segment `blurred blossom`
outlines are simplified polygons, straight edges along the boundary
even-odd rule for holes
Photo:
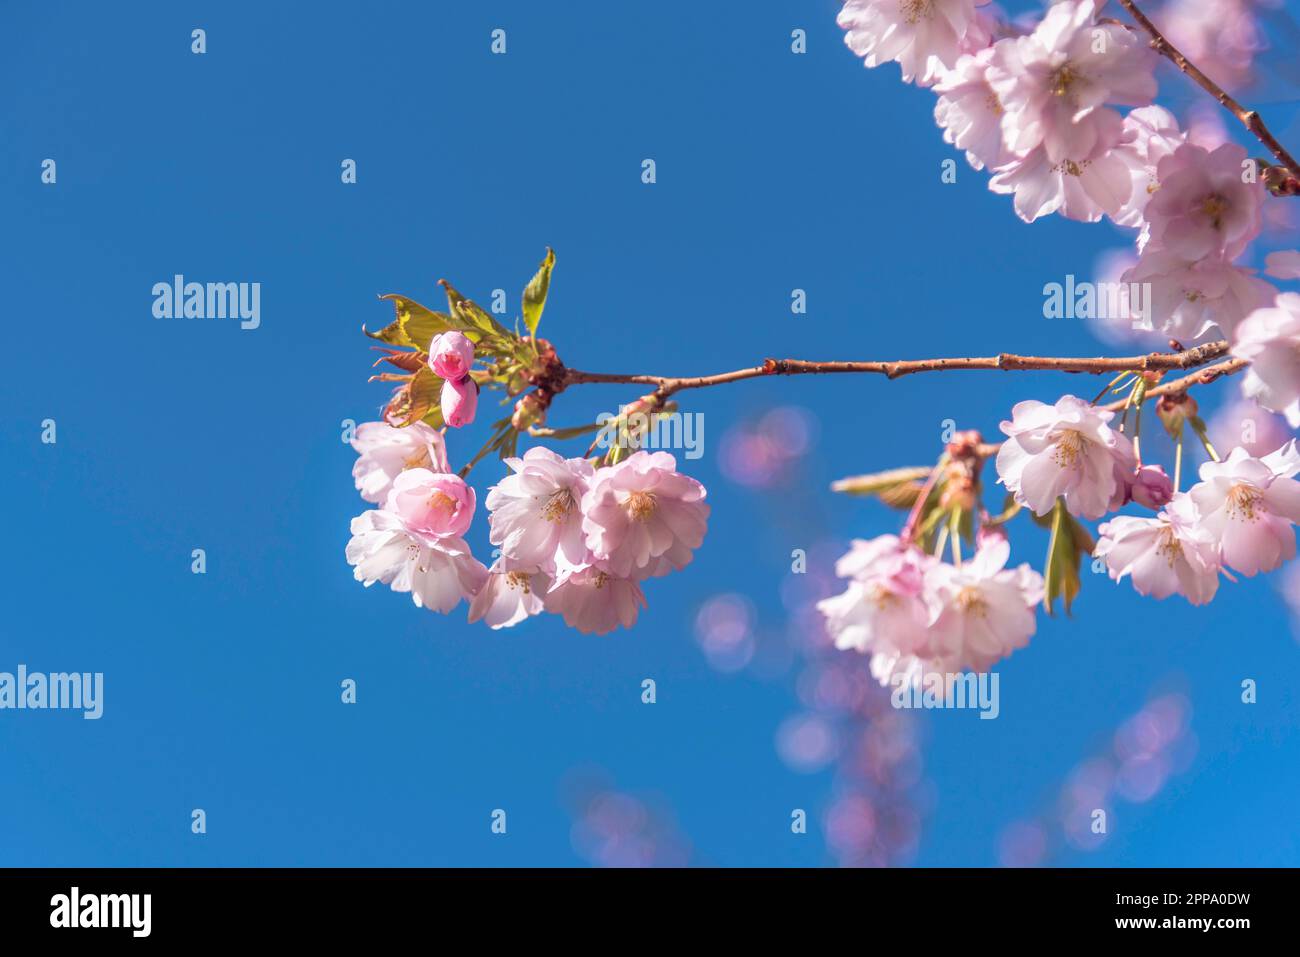
[[[1116,790],[1122,797],[1131,802],[1140,803],[1151,800],[1163,787],[1169,775],[1169,760],[1162,752],[1151,755],[1141,755],[1124,762],[1117,777]]]
[[[999,838],[998,857],[1002,866],[1036,866],[1043,863],[1061,846],[1089,852],[1102,846],[1117,829],[1116,810],[1117,802],[1142,803],[1155,799],[1175,774],[1186,772],[1196,752],[1196,741],[1190,730],[1191,707],[1186,695],[1172,692],[1154,696],[1115,729],[1107,750],[1083,759],[1068,773],[1051,811],[1036,819],[1019,819],[1006,827]],[[1104,812],[1105,830],[1096,831],[1097,811]]]
[[[1107,758],[1096,758],[1084,762],[1074,768],[1068,777],[1066,785],[1062,793],[1063,801],[1072,806],[1087,806],[1096,807],[1103,803],[1114,782],[1114,767]]]
[[[1170,0],[1159,13],[1162,31],[1174,45],[1202,70],[1228,91],[1239,91],[1253,81],[1253,58],[1266,47],[1254,13],[1261,4],[1251,0]]]
[[[679,867],[691,864],[692,850],[690,842],[679,830],[670,812],[649,801],[612,787],[602,771],[576,773],[566,783],[566,802],[574,819],[571,829],[571,841],[575,852],[594,867]]]
[[[870,657],[837,651],[816,604],[842,587],[833,570],[845,544],[833,538],[818,508],[795,509],[809,500],[811,487],[800,461],[817,445],[818,419],[801,407],[777,407],[725,431],[720,442],[720,465],[727,478],[770,497],[780,496],[780,507],[769,514],[781,515],[781,546],[802,549],[802,560],[780,576],[776,591],[786,619],[763,633],[774,641],[756,642],[757,614],[751,602],[735,594],[714,595],[697,613],[694,632],[712,667],[733,671],[754,659],[748,673],[755,674],[771,645],[781,645],[780,668],[767,669],[771,675],[796,669],[794,691],[800,710],[784,719],[775,733],[775,748],[780,759],[794,772],[809,773],[834,768],[834,796],[822,812],[827,851],[843,866],[888,866],[907,862],[915,855],[921,830],[920,793],[925,785],[915,716],[892,709],[888,693],[870,673]]]
[[[852,676],[841,669],[830,667],[813,667],[806,670],[800,677],[797,684],[800,699],[810,707],[823,711],[844,713],[852,709],[855,700],[854,695],[855,690]]]
[[[1242,446],[1251,456],[1259,457],[1274,451],[1290,440],[1293,436],[1284,419],[1261,408],[1253,400],[1237,399],[1220,408],[1209,421],[1208,428],[1211,441],[1224,457],[1233,447]],[[1185,445],[1190,442],[1199,447],[1193,435],[1184,438]],[[1185,479],[1189,474],[1186,460],[1184,466]]]
[[[1265,234],[1283,245],[1283,248],[1292,248],[1295,244],[1295,231],[1300,220],[1296,212],[1295,203],[1266,203],[1263,208],[1263,229]]]
[[[1041,865],[1047,853],[1047,836],[1043,825],[1036,821],[1016,821],[1007,826],[1000,835],[998,857],[1000,865],[1004,867],[1036,867]]]
[[[754,488],[763,488],[780,484],[790,477],[791,465],[806,454],[815,442],[817,420],[806,410],[793,406],[773,408],[755,421],[746,421],[730,426],[723,434],[720,445],[720,463],[723,473],[734,482]]]
[[[848,794],[841,797],[832,804],[826,815],[825,825],[827,844],[840,855],[856,857],[869,853],[876,833],[876,820],[875,809],[870,800],[860,794]]]
[[[782,760],[793,770],[803,773],[810,773],[822,769],[834,759],[836,751],[835,731],[826,720],[817,715],[809,713],[788,717],[779,727],[776,736],[777,751]]]
[[[1134,327],[1134,317],[1093,316],[1084,320],[1091,334],[1103,343],[1116,348],[1140,347],[1153,349],[1164,348],[1166,344],[1166,337],[1152,331]],[[1124,273],[1137,264],[1137,257],[1131,248],[1124,247],[1103,251],[1094,262],[1091,280],[1098,290],[1110,288],[1110,284],[1119,284]],[[1143,321],[1138,313],[1136,321]],[[1078,277],[1081,282],[1089,277]]]
[[[1223,118],[1224,113],[1216,102],[1203,102],[1198,99],[1186,110],[1186,121],[1188,141],[1212,151],[1219,146],[1232,140]]]
[[[741,594],[725,593],[710,598],[700,607],[695,620],[695,636],[711,666],[722,672],[733,672],[744,668],[753,657],[755,650],[754,626],[755,612],[752,603]]]
[[[1293,637],[1300,643],[1300,563],[1289,563],[1277,577],[1277,587],[1290,612]]]

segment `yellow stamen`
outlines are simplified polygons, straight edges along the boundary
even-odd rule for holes
[[[977,586],[967,585],[958,592],[955,598],[958,608],[966,614],[984,617],[987,612],[987,605],[982,592]]]
[[[571,488],[565,487],[552,492],[541,511],[541,517],[546,521],[554,523],[560,522],[567,518],[574,508],[576,503]]]
[[[1053,454],[1054,461],[1062,468],[1073,468],[1077,467],[1086,450],[1089,443],[1078,430],[1068,429],[1062,432]]]
[[[455,500],[442,491],[435,491],[429,498],[426,503],[428,510],[435,511],[445,512],[449,514],[454,512],[456,508],[456,504]]]
[[[1081,75],[1075,72],[1071,64],[1067,62],[1059,67],[1050,77],[1050,89],[1053,95],[1063,97],[1071,94],[1073,86],[1082,79]]]
[[[902,9],[909,24],[917,24],[922,18],[930,19],[934,13],[931,7],[931,0],[903,0]]]
[[[1232,487],[1227,495],[1226,505],[1230,519],[1255,522],[1266,509],[1259,507],[1263,497],[1261,491],[1253,485],[1239,483]]]
[[[898,604],[898,595],[894,592],[878,584],[872,586],[870,593],[870,599],[877,609],[883,611],[888,609]]]
[[[1221,228],[1223,216],[1228,211],[1228,203],[1223,197],[1216,193],[1203,198],[1200,208],[1201,212],[1209,217],[1216,230]]]
[[[423,468],[428,468],[431,464],[431,457],[427,445],[404,461],[404,469]]]
[[[641,522],[647,521],[655,512],[657,505],[654,495],[648,492],[638,490],[630,493],[624,505],[632,519]]]
[[[1172,568],[1183,555],[1183,547],[1171,527],[1166,526],[1161,533],[1161,538],[1156,550],[1158,554],[1164,557],[1169,567]]]

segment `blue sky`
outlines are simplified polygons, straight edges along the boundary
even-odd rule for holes
[[[391,318],[377,294],[398,291],[436,307],[441,276],[484,303],[501,286],[515,315],[519,292],[548,244],[559,257],[542,331],[569,364],[586,370],[701,374],[755,363],[764,357],[893,358],[994,353],[1095,354],[1103,348],[1078,321],[1042,319],[1042,285],[1089,272],[1098,254],[1130,242],[1119,230],[1049,219],[1028,227],[962,162],[955,185],[939,181],[947,149],[931,119],[932,94],[900,85],[894,66],[867,72],[842,45],[833,3],[667,4],[386,4],[138,3],[124,9],[14,0],[0,17],[0,86],[7,91],[0,169],[9,325],[0,436],[10,506],[0,670],[103,671],[106,713],[96,722],[65,712],[0,712],[0,865],[578,865],[562,789],[575,768],[602,767],[621,789],[662,799],[702,861],[726,865],[820,865],[830,861],[819,829],[832,775],[790,771],[773,748],[777,727],[796,709],[793,680],[711,670],[692,634],[697,609],[720,591],[747,595],[765,626],[780,629],[790,550],[816,544],[784,517],[815,508],[839,540],[897,530],[898,514],[826,490],[841,475],[933,461],[945,418],[991,436],[1014,401],[1101,386],[1051,374],[958,373],[893,381],[839,377],[752,382],[685,395],[683,408],[705,414],[706,455],[682,466],[709,487],[713,510],[707,542],[687,571],[651,583],[638,627],[602,638],[577,634],[551,616],[500,633],[415,609],[405,597],[355,584],[342,553],[358,500],[339,423],[372,418],[385,392],[365,381],[372,355],[358,329]],[[949,711],[922,716],[926,808],[917,864],[996,865],[1001,829],[1050,805],[1071,767],[1101,747],[1155,688],[1176,687],[1191,701],[1194,761],[1150,802],[1118,806],[1110,839],[1096,852],[1062,851],[1057,863],[1106,865],[1293,864],[1300,862],[1298,648],[1271,579],[1226,585],[1209,609],[1147,600],[1093,576],[1069,620],[1041,618],[1033,643],[1001,666],[1001,718]],[[799,486],[761,496],[729,482],[717,467],[717,440],[731,423],[789,403],[811,410],[820,426]],[[178,272],[193,280],[261,282],[261,327],[154,319],[150,289]],[[590,386],[560,397],[552,421],[572,424],[635,397],[635,390]],[[487,404],[478,425],[450,437],[452,459],[465,462],[486,436]],[[1027,523],[1012,534],[1017,559],[1040,562],[1045,536]],[[1300,146],[1294,103],[1267,109],[1282,140]],[[481,495],[503,468],[489,459],[473,473]],[[468,539],[486,557],[487,517],[480,510]],[[789,833],[794,807],[810,810],[810,834]],[[1162,73],[1175,105],[1186,102],[1184,79]],[[790,314],[791,289],[807,289],[808,315]],[[1241,679],[1259,680],[1258,704],[1240,703]],[[1237,393],[1230,381],[1203,396],[1207,408]],[[490,833],[492,809],[508,810],[508,835]],[[789,52],[793,28],[808,30],[808,54]],[[342,679],[357,680],[358,704],[339,703]],[[658,704],[640,703],[642,678],[657,680]],[[207,574],[190,574],[191,549],[206,549]],[[507,30],[508,54],[488,52],[495,27]],[[191,808],[207,811],[208,833],[191,834]],[[193,28],[207,30],[207,54],[189,52]],[[357,160],[358,183],[340,183],[342,159]],[[40,183],[42,159],[57,160],[57,184]],[[656,159],[657,184],[640,182],[642,159]],[[57,444],[40,443],[45,418],[57,420]]]

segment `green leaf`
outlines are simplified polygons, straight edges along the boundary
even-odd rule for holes
[[[833,482],[831,487],[833,491],[860,496],[876,496],[889,506],[900,509],[911,508],[922,490],[924,480],[929,477],[934,467],[905,467],[882,472],[850,477]]]
[[[573,438],[596,431],[604,427],[606,423],[602,422],[597,422],[584,425],[553,429],[544,429],[538,434],[543,434],[547,437],[559,441]]]
[[[1080,571],[1082,556],[1091,555],[1094,545],[1090,534],[1069,512],[1062,498],[1058,500],[1051,514],[1051,532],[1044,572],[1044,606],[1048,614],[1053,614],[1055,600],[1061,599],[1067,616],[1081,586]]]
[[[439,280],[447,295],[450,313],[449,321],[469,338],[477,343],[489,338],[498,338],[507,343],[513,338],[510,332],[477,304],[461,295],[448,281]]]
[[[427,421],[432,425],[437,421],[436,427],[441,427],[440,397],[443,380],[425,365],[414,375],[402,394],[394,399],[389,408],[393,416],[398,420],[395,424],[399,427],[405,427],[419,420]]]
[[[545,257],[541,263],[537,272],[524,289],[522,303],[524,322],[531,336],[535,336],[546,303],[551,275],[555,260],[553,250],[548,247]]]
[[[421,421],[435,429],[441,429],[446,425],[440,405],[431,409],[422,417]]]
[[[372,333],[362,327],[366,335],[391,345],[408,346],[427,351],[433,336],[451,328],[450,317],[445,314],[435,312],[408,298],[397,294],[386,294],[379,298],[394,302],[396,319],[377,333]]]

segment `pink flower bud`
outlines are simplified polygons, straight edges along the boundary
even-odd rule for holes
[[[532,426],[544,424],[546,416],[546,408],[541,399],[536,393],[529,393],[518,400],[515,405],[511,421],[513,428],[522,432]]]
[[[1133,501],[1148,508],[1158,511],[1168,504],[1173,494],[1173,484],[1160,465],[1146,465],[1137,470],[1131,480],[1131,494]]]
[[[474,358],[474,345],[468,338],[458,331],[448,331],[433,337],[429,347],[429,365],[437,375],[449,381],[460,380],[468,374]]]
[[[440,404],[445,423],[450,427],[457,428],[473,423],[476,412],[478,393],[478,387],[470,376],[465,376],[462,380],[447,379],[442,386]]]

